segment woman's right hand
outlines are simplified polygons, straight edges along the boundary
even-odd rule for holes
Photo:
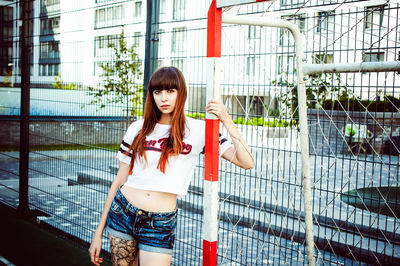
[[[103,259],[99,257],[102,245],[102,234],[101,234],[96,231],[93,237],[89,250],[91,261],[94,265],[98,265],[99,266],[103,261]]]

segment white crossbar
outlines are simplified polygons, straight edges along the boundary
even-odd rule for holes
[[[263,1],[257,0],[259,1],[255,0],[217,0],[216,4],[217,6],[217,8],[221,8],[238,5],[247,4],[253,3],[267,1],[265,0],[261,0]]]

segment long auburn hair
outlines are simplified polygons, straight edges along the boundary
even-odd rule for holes
[[[178,155],[182,152],[183,140],[185,133],[185,127],[186,121],[184,113],[184,108],[187,95],[187,86],[182,72],[176,67],[171,66],[169,67],[161,67],[154,72],[149,82],[144,111],[144,122],[142,128],[134,139],[128,151],[128,155],[131,150],[132,152],[132,158],[130,164],[129,174],[131,174],[134,166],[134,162],[136,158],[144,159],[147,162],[144,144],[145,138],[154,130],[156,123],[160,120],[162,113],[158,108],[153,97],[153,90],[160,90],[177,89],[177,97],[171,120],[171,126],[169,132],[169,136],[162,147],[160,159],[157,168],[165,174],[166,166],[169,156],[174,156]]]

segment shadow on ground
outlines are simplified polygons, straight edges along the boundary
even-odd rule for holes
[[[0,234],[0,256],[17,265],[92,265],[87,251],[87,247],[80,246],[68,239],[54,232],[50,232],[38,224],[33,218],[27,219],[18,214],[16,210],[6,205],[0,203],[0,215],[1,219]],[[111,265],[111,262],[105,260],[101,265]]]

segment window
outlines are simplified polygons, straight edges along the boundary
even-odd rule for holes
[[[59,42],[57,41],[51,41],[49,42],[44,42],[40,43],[39,74],[41,76],[54,76],[58,75],[59,69],[59,60],[60,56],[59,51]]]
[[[42,76],[46,76],[47,74],[47,65],[45,64],[40,64],[39,67],[39,75]]]
[[[367,52],[363,54],[363,62],[379,62],[384,61],[384,52]]]
[[[94,47],[95,47],[94,51],[94,55],[97,56],[112,56],[113,54],[113,52],[111,48],[109,47],[111,43],[117,44],[119,35],[107,35],[103,36],[96,36],[95,39]]]
[[[57,76],[59,72],[59,64],[39,64],[39,75],[42,76]]]
[[[0,31],[0,40],[5,41],[12,41],[13,35],[13,27],[11,26],[2,26],[3,28],[1,33]]]
[[[223,100],[226,107],[231,110],[231,111],[235,116],[239,115],[239,117],[243,117],[247,115],[251,115],[262,116],[266,115],[266,110],[265,103],[267,103],[267,97],[263,96],[253,95],[255,96],[242,96],[224,95]]]
[[[166,14],[166,0],[160,0],[160,14]]]
[[[0,21],[7,22],[9,22],[13,20],[13,8],[11,7],[1,6],[0,9]]]
[[[116,0],[95,0],[95,3],[98,4],[99,3],[103,3],[115,1]]]
[[[161,51],[162,53],[163,48],[165,45],[165,30],[163,29],[159,29],[158,36],[158,42],[159,48],[159,52]]]
[[[281,0],[281,5],[284,6],[298,6],[296,5],[304,4],[305,2],[305,0]]]
[[[304,33],[305,31],[305,15],[303,14],[299,15],[281,16],[282,19],[296,23],[299,27],[301,33]],[[292,37],[288,30],[280,28],[280,32],[279,45],[284,46],[284,45],[288,46],[290,45],[294,45],[294,42]]]
[[[40,29],[41,35],[48,35],[57,34],[59,33],[59,29],[60,17],[52,17],[54,18],[49,18],[41,19],[40,24],[41,28]]]
[[[328,30],[329,25],[329,21],[332,17],[333,19],[334,12],[318,12],[317,20],[317,24],[316,31],[319,32],[325,31]]]
[[[142,5],[142,1],[138,1],[134,3],[134,17],[141,17]]]
[[[185,27],[181,27],[179,28],[174,28],[172,32],[172,52],[184,52],[185,50],[185,45],[184,45],[186,38],[186,29]]]
[[[52,41],[48,42],[44,42],[40,43],[40,59],[58,59],[60,58],[59,49],[59,41]]]
[[[397,61],[400,61],[400,50],[398,53]],[[400,71],[399,71],[396,73],[400,75]]]
[[[136,32],[134,33],[134,37],[133,44],[136,46],[134,47],[138,47],[140,46],[141,32]]]
[[[331,64],[333,61],[333,54],[317,54],[315,55],[314,56],[314,63],[317,64]]]
[[[253,39],[260,39],[261,37],[261,27],[257,26],[249,26],[248,29],[248,39],[252,40]]]
[[[366,7],[365,10],[365,23],[364,25],[366,29],[378,29],[382,26],[384,11],[384,5],[380,5],[382,6],[376,6]]]
[[[157,62],[157,68],[159,68],[165,66],[165,63],[163,59],[158,59]]]
[[[295,67],[294,62],[294,56],[279,56],[278,59],[278,74],[286,73],[287,74],[292,74],[296,71],[294,71]]]
[[[246,59],[246,74],[250,76],[254,76],[255,72],[256,63],[255,60],[256,62],[256,57],[254,56],[248,56]]]
[[[249,106],[249,110],[247,110],[247,113],[258,116],[264,116],[266,112],[266,107],[264,106],[264,102],[266,102],[266,101],[265,97],[261,96],[247,96],[249,102],[250,102]]]
[[[106,7],[108,8],[97,9],[95,13],[95,28],[100,28],[117,26],[122,24],[124,20],[125,16],[124,10],[122,5],[118,5],[120,6]]]
[[[185,19],[185,0],[173,0],[173,20]]]
[[[60,10],[60,0],[42,0],[41,3],[41,12],[44,13],[59,12]]]
[[[1,47],[0,50],[0,60],[4,62],[8,62],[12,57],[12,47]]]
[[[171,61],[171,65],[176,67],[183,72],[184,72],[184,67],[185,67],[184,63],[184,59],[183,58],[180,58],[176,59],[172,59]]]
[[[43,5],[47,6],[56,5],[60,4],[60,0],[42,0]]]

